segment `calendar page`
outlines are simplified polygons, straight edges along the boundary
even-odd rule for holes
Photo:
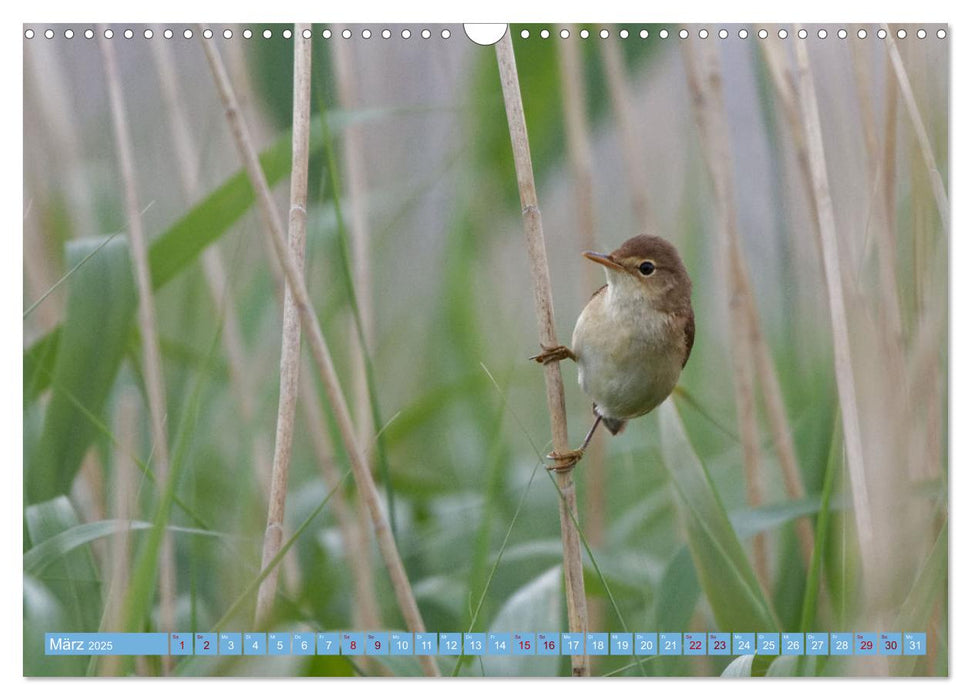
[[[33,677],[830,677],[948,676],[950,89],[951,26],[944,24],[658,24],[643,7],[626,22],[571,24],[328,23],[323,4],[307,24],[23,24],[23,675]]]

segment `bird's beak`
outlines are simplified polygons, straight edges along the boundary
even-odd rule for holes
[[[625,269],[610,255],[589,251],[585,251],[583,254],[586,258],[594,262],[610,268],[623,271]]]

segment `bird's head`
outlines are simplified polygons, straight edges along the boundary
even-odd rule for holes
[[[691,282],[677,249],[668,241],[658,236],[640,235],[626,240],[619,248],[608,254],[587,251],[583,253],[586,258],[605,267],[610,296],[624,303],[645,303],[659,311],[676,311],[690,304]]]

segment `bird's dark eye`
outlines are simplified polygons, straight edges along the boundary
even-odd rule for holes
[[[651,261],[645,261],[640,264],[638,270],[645,276],[649,276],[654,273],[656,268],[654,263]]]

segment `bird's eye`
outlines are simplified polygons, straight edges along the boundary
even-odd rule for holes
[[[653,262],[648,260],[643,262],[639,266],[639,270],[644,276],[648,276],[652,275],[655,271],[656,267]]]

